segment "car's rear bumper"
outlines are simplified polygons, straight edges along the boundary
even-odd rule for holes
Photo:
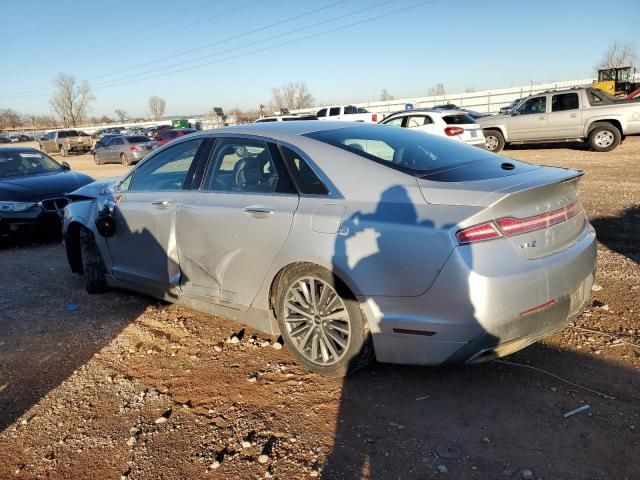
[[[426,293],[417,297],[374,297],[359,299],[370,324],[377,359],[383,362],[428,365],[447,363],[471,363],[506,355],[520,349],[557,330],[582,311],[589,299],[596,266],[596,239],[592,227],[588,226],[580,237],[570,246],[561,252],[536,260],[525,260],[512,249],[504,248],[500,240],[455,248],[435,281]]]

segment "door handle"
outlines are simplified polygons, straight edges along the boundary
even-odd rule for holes
[[[573,118],[577,118],[577,114],[571,114],[570,117]]]
[[[538,118],[541,120],[546,120],[546,116],[542,116]]]
[[[166,200],[159,200],[151,203],[152,206],[159,209],[165,209],[169,207],[171,203],[170,201]]]
[[[245,213],[253,217],[258,218],[266,218],[274,214],[274,210],[270,208],[253,206],[250,206],[243,209]]]

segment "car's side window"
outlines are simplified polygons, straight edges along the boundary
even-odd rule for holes
[[[136,170],[129,186],[128,191],[162,191],[179,190],[183,189],[187,176],[202,140],[203,139],[199,138],[188,141],[179,143],[158,153],[142,163]]]
[[[328,189],[303,158],[298,154],[285,146],[281,146],[281,151],[297,186],[301,193],[306,194],[324,195],[328,193]]]
[[[552,112],[571,110],[579,109],[579,101],[577,93],[565,93],[563,94],[552,95]]]
[[[538,114],[546,112],[546,96],[541,96],[528,99],[524,102],[518,107],[517,112],[519,115]]]
[[[331,107],[329,111],[329,116],[336,116],[340,115],[340,107]]]
[[[113,146],[122,145],[124,144],[123,140],[120,138],[113,138],[108,144],[109,146]]]
[[[263,193],[272,193],[277,191],[281,173],[275,164],[266,142],[256,140],[240,138],[227,138],[218,143],[211,158],[202,188],[206,191]]]
[[[407,127],[410,128],[420,127],[426,125],[432,124],[433,122],[431,118],[428,116],[420,115],[418,116],[410,116],[407,123]]]
[[[326,116],[327,112],[327,109],[325,108],[317,112],[316,116],[318,117],[322,117]]]
[[[406,117],[397,117],[395,118],[390,120],[384,123],[386,125],[401,127],[404,119]]]

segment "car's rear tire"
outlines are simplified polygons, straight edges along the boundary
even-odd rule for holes
[[[607,123],[597,123],[589,133],[588,141],[591,149],[600,152],[607,152],[616,148],[621,143],[621,132],[614,126]]]
[[[105,276],[105,268],[95,241],[95,237],[89,229],[82,227],[79,232],[80,246],[85,284],[86,291],[91,294],[102,293],[108,290],[108,287]]]
[[[68,155],[68,151],[65,147],[61,145],[59,148],[59,152],[62,157],[67,157]]]
[[[486,149],[491,152],[496,153],[502,151],[505,146],[505,142],[504,137],[500,131],[496,130],[485,130],[484,134],[486,142]]]
[[[103,161],[98,154],[94,154],[94,161],[96,165],[103,165]]]
[[[127,156],[126,154],[122,153],[120,156],[121,162],[123,166],[130,166],[131,164],[130,160]]]
[[[282,335],[292,355],[309,370],[329,376],[344,376],[354,372],[370,363],[374,357],[374,353],[368,324],[354,296],[342,281],[326,269],[310,264],[298,264],[285,271],[279,279],[275,294],[276,314]]]

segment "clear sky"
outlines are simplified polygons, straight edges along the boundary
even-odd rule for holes
[[[611,41],[632,42],[640,49],[639,0],[620,0],[608,6],[606,2],[587,0],[548,1],[494,0],[485,3],[474,0],[179,0],[111,0],[107,2],[57,0],[3,2],[0,35],[0,107],[33,114],[49,113],[48,100],[53,77],[61,71],[90,81],[96,98],[90,114],[114,116],[114,109],[123,109],[133,116],[148,114],[147,99],[154,94],[167,99],[167,115],[204,113],[214,106],[252,108],[269,101],[271,88],[292,81],[305,81],[318,104],[376,100],[384,87],[397,98],[426,95],[428,88],[442,82],[448,92],[502,87],[593,76],[595,66]]]

